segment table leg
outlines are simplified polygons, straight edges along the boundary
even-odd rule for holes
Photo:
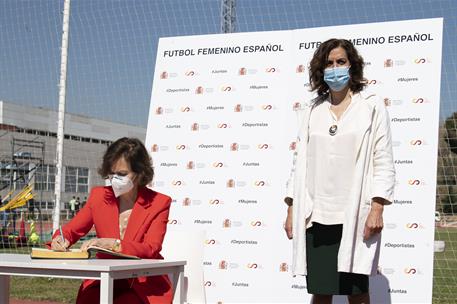
[[[100,286],[100,303],[103,304],[112,304],[113,302],[113,289],[114,281],[110,273],[104,272],[101,273]]]
[[[10,280],[10,276],[6,275],[0,275],[0,303],[9,303],[9,296]]]
[[[179,266],[173,274],[173,282],[174,292],[173,303],[180,303],[180,304],[184,303],[185,299],[185,295],[184,276],[184,266]]]

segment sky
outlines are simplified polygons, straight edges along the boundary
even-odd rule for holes
[[[150,100],[157,45],[159,37],[221,33],[221,0],[71,0],[70,21],[70,38],[68,68],[66,112],[146,127]],[[441,80],[441,109],[440,118],[444,119],[457,110],[457,103],[454,98],[457,94],[457,0],[406,0],[402,1],[392,0],[308,0],[238,0],[236,10],[236,32],[281,30],[364,23],[440,17],[444,17],[442,75]],[[0,0],[0,100],[21,104],[58,110],[58,87],[60,68],[60,49],[61,45],[63,0]]]

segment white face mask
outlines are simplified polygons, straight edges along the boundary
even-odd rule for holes
[[[128,192],[134,187],[132,180],[127,176],[121,176],[114,174],[116,175],[112,175],[111,179],[111,185],[115,195],[115,197],[119,197],[119,196]]]

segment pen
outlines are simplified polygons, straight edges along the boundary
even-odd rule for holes
[[[63,245],[65,244],[65,241],[61,225],[59,225],[59,230],[61,238]]]

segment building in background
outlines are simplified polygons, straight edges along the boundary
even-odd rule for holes
[[[2,198],[13,189],[16,193],[30,183],[33,188],[35,207],[39,207],[43,211],[51,211],[54,205],[54,190],[56,169],[55,164],[57,133],[57,111],[20,105],[8,102],[0,101],[0,194]],[[96,171],[108,145],[117,139],[125,136],[138,138],[144,142],[146,132],[145,128],[106,121],[67,113],[65,120],[65,130],[62,191],[62,209],[68,208],[68,203],[73,196],[79,197],[82,203],[93,186],[105,184]]]

